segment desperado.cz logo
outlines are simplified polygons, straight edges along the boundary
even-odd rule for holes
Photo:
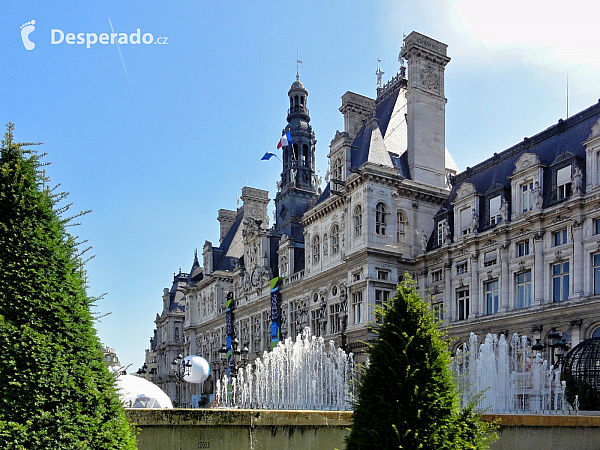
[[[51,29],[51,44],[60,44],[64,42],[67,44],[86,44],[87,49],[97,43],[105,45],[118,43],[119,45],[130,44],[154,44],[166,45],[168,37],[159,37],[155,40],[152,33],[147,33],[141,34],[140,28],[137,28],[136,32],[130,34],[113,32],[109,33],[100,33],[99,35],[95,33],[65,33],[59,29]]]
[[[122,45],[129,44],[151,44],[168,45],[168,37],[158,37],[155,39],[152,33],[146,33],[142,34],[139,27],[135,32],[129,34],[112,32],[96,34],[97,33],[66,33],[61,29],[51,29],[51,44],[56,45],[64,43],[71,45],[81,45],[85,44],[88,49],[93,45],[98,43],[103,45],[114,44]],[[36,29],[35,24],[35,20],[32,20],[20,26],[21,36],[24,47],[28,50],[33,50],[36,44],[30,40],[30,34]]]

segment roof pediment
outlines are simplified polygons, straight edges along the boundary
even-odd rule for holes
[[[476,190],[474,185],[473,184],[468,182],[464,182],[457,190],[455,200],[460,200],[469,196],[470,195],[476,194]]]
[[[523,171],[540,164],[540,159],[536,154],[530,153],[524,153],[515,163],[515,169],[513,173],[515,174]]]

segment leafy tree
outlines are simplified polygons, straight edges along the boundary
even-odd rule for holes
[[[9,124],[0,152],[0,448],[25,450],[100,449],[136,449],[135,438],[114,388],[114,378],[104,365],[90,310],[92,300],[87,296],[83,265],[75,238],[65,230],[69,220],[62,217],[70,206],[60,208],[57,204],[66,194],[54,194],[48,187],[40,156],[13,141],[13,125]]]
[[[445,332],[440,330],[431,310],[418,294],[413,280],[408,279],[399,285],[396,295],[385,304],[376,308],[376,316],[381,319],[373,328],[378,338],[370,344],[370,357],[368,365],[363,371],[353,418],[351,432],[346,441],[348,450],[367,449],[422,449],[426,450],[455,449],[484,449],[492,438],[494,426],[480,421],[473,404],[461,410],[455,381],[450,369],[450,356]]]

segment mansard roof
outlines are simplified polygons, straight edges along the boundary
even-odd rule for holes
[[[213,267],[215,271],[233,271],[234,263],[237,258],[229,256],[226,256],[243,219],[243,213],[239,211],[232,225],[215,253],[216,260],[213,261]]]
[[[513,174],[517,160],[525,153],[535,154],[542,164],[549,166],[561,155],[569,152],[578,157],[585,159],[585,148],[583,144],[590,135],[592,127],[600,118],[600,102],[565,120],[561,120],[556,124],[530,138],[526,138],[521,142],[473,167],[466,170],[454,177],[452,190],[447,200],[446,207],[450,210],[460,188],[465,182],[472,183],[478,193],[485,194],[493,185],[498,184],[509,189],[511,181],[509,177]]]

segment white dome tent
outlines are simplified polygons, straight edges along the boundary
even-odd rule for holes
[[[143,378],[137,376],[125,374],[120,374],[116,380],[116,387],[122,403],[127,408],[145,408],[172,409],[173,407],[171,400],[158,386]]]

